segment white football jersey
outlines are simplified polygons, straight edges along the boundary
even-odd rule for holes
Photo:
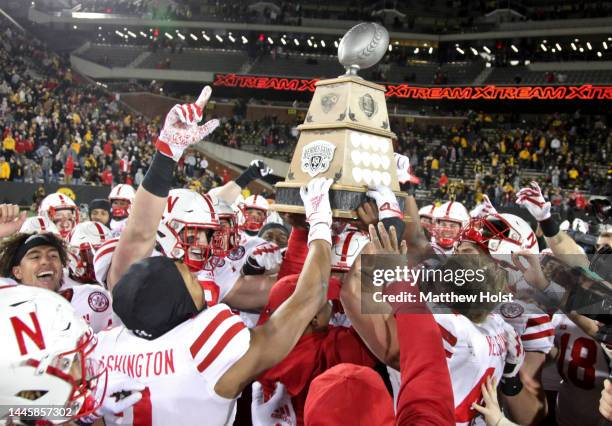
[[[555,327],[555,344],[559,351],[557,366],[562,379],[557,397],[556,412],[557,423],[561,426],[598,425],[601,418],[598,408],[604,381],[608,376],[610,371],[608,362],[600,345],[590,337],[564,314],[554,314],[552,322]]]
[[[110,229],[113,237],[119,237],[121,233],[124,229],[127,223],[127,218],[119,220],[111,219],[109,226]]]
[[[550,316],[533,303],[529,303],[515,298],[513,302],[504,303],[496,308],[496,312],[500,314],[507,323],[511,325],[521,338],[525,352],[541,352],[547,354],[553,346],[554,334],[554,328],[552,324]]]
[[[119,242],[119,237],[108,239],[108,240],[95,251],[93,260],[94,266],[94,271],[97,282],[98,282],[106,286],[107,276],[111,266],[114,252]],[[151,257],[163,255],[160,252],[154,249],[151,255]]]
[[[202,312],[194,318],[188,320],[154,340],[146,340],[135,335],[124,327],[118,327],[98,333],[98,344],[92,356],[104,364],[111,371],[122,373],[138,381],[146,386],[141,400],[119,416],[105,416],[105,425],[138,425],[147,426],[184,425],[197,423],[209,425],[232,425],[235,415],[236,407],[235,400],[221,397],[214,390],[216,383],[248,350],[250,342],[250,333],[238,316],[233,314],[226,305],[219,304]]]
[[[481,386],[490,375],[498,382],[502,376],[507,352],[508,333],[514,333],[513,329],[506,324],[498,314],[489,314],[483,323],[475,324],[463,315],[447,314],[433,314],[441,330],[454,397],[456,425],[480,424],[484,425],[484,421],[477,411],[470,408],[474,402],[482,404]]]
[[[198,272],[198,280],[203,288],[206,300],[210,307],[222,301],[231,290],[241,276],[241,272],[246,260],[253,250],[261,243],[266,243],[266,241],[256,236],[249,239],[244,245],[240,245],[231,252],[212,269],[209,264],[205,269]]]
[[[95,333],[112,326],[116,325],[114,319],[114,313],[112,309],[112,300],[108,291],[100,285],[92,284],[83,284],[75,283],[78,285],[65,285],[60,289],[59,294],[66,298],[70,302],[77,314],[85,320]]]

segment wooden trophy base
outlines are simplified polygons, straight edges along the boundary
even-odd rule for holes
[[[339,184],[333,184],[330,189],[330,202],[333,217],[343,219],[358,219],[357,208],[370,199],[366,195],[367,189],[364,187],[358,187]],[[300,184],[295,183],[280,182],[276,184],[276,202],[270,206],[271,209],[283,213],[290,213],[305,214],[303,203],[300,194]],[[406,193],[400,192],[393,192],[396,194],[401,210],[404,211]]]

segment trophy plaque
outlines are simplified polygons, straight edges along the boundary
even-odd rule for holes
[[[325,177],[334,179],[330,192],[330,201],[334,218],[357,219],[356,209],[365,202],[367,189],[381,184],[390,187],[396,194],[402,210],[405,194],[399,191],[392,141],[395,135],[390,129],[385,97],[385,87],[368,81],[356,75],[358,70],[376,65],[388,50],[389,36],[385,27],[375,23],[361,23],[350,29],[343,37],[338,48],[339,61],[346,68],[346,74],[337,78],[319,81],[304,122],[299,126],[300,136],[285,180],[276,184],[276,201],[271,208],[275,210],[288,213],[305,213],[298,189],[315,177]]]

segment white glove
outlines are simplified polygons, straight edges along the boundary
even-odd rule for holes
[[[374,189],[370,189],[367,193],[367,195],[375,200],[379,213],[379,220],[390,218],[403,218],[402,212],[396,197],[389,187],[382,185],[377,185]]]
[[[409,157],[394,152],[394,159],[396,163],[397,173],[398,180],[400,184],[404,184],[408,182],[415,184],[419,184],[420,179],[412,174],[410,164]]]
[[[92,415],[79,419],[87,423],[92,423],[102,417],[107,415],[116,416],[140,401],[142,397],[141,391],[146,388],[143,384],[123,374],[109,372],[105,390],[103,386],[97,386],[95,398],[98,401],[102,400],[102,404]],[[121,393],[130,393],[127,396],[121,395]]]
[[[481,218],[493,214],[497,214],[497,211],[489,199],[487,195],[483,195],[483,201],[474,208],[470,213],[470,218]]]
[[[322,239],[326,241],[331,245],[331,236],[332,214],[329,198],[329,190],[334,180],[321,177],[310,180],[306,186],[300,188],[300,193],[305,209],[306,219],[310,226],[308,240],[308,244],[317,239]]]
[[[190,146],[197,143],[215,130],[219,125],[219,120],[215,119],[209,121],[199,127],[198,122],[203,118],[203,110],[211,95],[211,87],[205,86],[195,103],[191,104],[178,104],[173,107],[167,115],[162,129],[156,144],[158,151],[178,162],[182,155],[184,150]]]
[[[264,403],[264,396],[262,386],[257,380],[252,385],[252,392],[251,415],[253,426],[294,426],[297,424],[296,417],[290,398],[282,383],[277,382],[275,390],[270,399]]]
[[[247,262],[253,267],[257,269],[262,269],[269,271],[279,267],[282,261],[282,255],[279,246],[274,243],[266,242],[256,246],[247,258]]]
[[[517,194],[516,204],[526,207],[530,214],[539,222],[541,222],[551,217],[551,203],[545,200],[539,186],[536,182],[532,181],[530,187],[522,188]]]
[[[505,362],[505,367],[503,377],[510,378],[517,376],[525,358],[525,352],[520,338],[512,326],[508,324],[505,327],[508,349]]]

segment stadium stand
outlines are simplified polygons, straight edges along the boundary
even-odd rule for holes
[[[115,67],[125,67],[135,60],[144,50],[141,48],[134,46],[101,45],[100,45],[96,44],[91,46],[82,53],[78,55],[83,58],[106,66]]]

